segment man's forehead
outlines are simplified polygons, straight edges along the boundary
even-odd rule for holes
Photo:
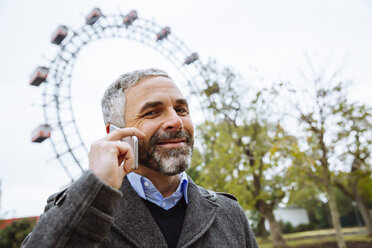
[[[156,76],[158,77],[153,77],[142,80],[132,87],[125,92],[127,100],[126,103],[132,105],[134,104],[141,108],[146,104],[151,105],[162,103],[169,101],[175,102],[178,104],[187,104],[187,102],[181,91],[179,89],[171,79],[164,77]]]
[[[141,109],[140,112],[142,112],[149,108],[151,108],[161,106],[167,104],[163,101],[148,101],[143,103],[140,109]],[[174,101],[176,105],[187,105],[188,107],[188,103],[186,99],[184,98],[178,98],[180,99],[175,99]]]

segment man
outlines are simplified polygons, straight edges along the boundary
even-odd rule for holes
[[[107,89],[102,100],[103,113],[108,135],[92,144],[89,154],[89,170],[67,189],[50,197],[44,213],[33,231],[25,240],[23,247],[258,247],[243,210],[233,197],[226,194],[217,194],[197,186],[184,172],[190,166],[194,137],[194,132],[187,101],[169,76],[163,71],[154,69],[135,71],[122,76]],[[133,156],[130,146],[120,140],[133,134],[139,138],[139,168],[132,170]],[[121,128],[109,133],[109,128],[112,124]]]

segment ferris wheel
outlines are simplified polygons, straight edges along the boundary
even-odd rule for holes
[[[71,89],[73,69],[77,58],[81,49],[91,42],[96,40],[108,38],[124,38],[141,43],[155,50],[172,63],[183,78],[192,93],[197,93],[201,91],[195,83],[195,71],[201,72],[203,66],[197,53],[193,52],[179,39],[172,34],[169,26],[163,27],[150,20],[139,17],[135,9],[124,15],[120,14],[104,15],[100,8],[93,8],[86,17],[85,22],[80,28],[74,29],[61,24],[51,36],[51,43],[60,47],[54,59],[49,61],[49,66],[40,66],[36,68],[30,79],[30,85],[43,88],[42,97],[42,105],[45,122],[32,132],[32,142],[40,143],[48,139],[50,140],[57,159],[72,181],[85,170],[80,160],[87,157],[88,150],[76,123],[71,98]]]

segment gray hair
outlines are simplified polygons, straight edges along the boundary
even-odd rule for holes
[[[105,125],[111,123],[121,128],[125,127],[125,122],[124,118],[125,112],[125,91],[134,86],[141,81],[147,78],[152,77],[160,76],[165,77],[171,79],[169,75],[165,71],[153,68],[145,70],[137,70],[132,72],[126,73],[122,75],[107,88],[101,100],[101,104]]]

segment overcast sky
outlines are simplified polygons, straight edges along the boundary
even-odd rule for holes
[[[52,159],[54,155],[50,142],[36,144],[30,143],[30,132],[44,121],[41,107],[36,107],[40,102],[42,89],[27,85],[30,75],[37,65],[48,65],[47,58],[52,59],[58,51],[57,47],[49,43],[50,37],[58,25],[64,24],[77,29],[84,24],[84,18],[93,7],[100,7],[105,14],[127,13],[132,9],[136,9],[140,17],[153,20],[161,26],[170,26],[173,34],[184,41],[191,50],[199,53],[202,62],[206,62],[210,58],[214,58],[222,65],[233,67],[243,78],[251,78],[254,70],[258,71],[268,82],[284,79],[290,79],[297,68],[304,65],[304,50],[315,57],[322,63],[331,58],[335,64],[348,64],[345,77],[355,80],[350,96],[354,99],[372,105],[371,95],[372,89],[372,2],[368,0],[314,0],[310,1],[288,0],[233,1],[199,0],[180,1],[168,0],[147,1],[141,0],[123,1],[107,0],[103,1],[9,0],[0,0],[0,115],[2,119],[0,133],[0,178],[2,182],[0,217],[4,218],[39,215],[42,211],[47,197],[69,183],[69,178],[57,161]],[[104,135],[104,128],[99,107],[99,100],[105,88],[123,72],[138,68],[161,67],[171,72],[175,70],[170,62],[152,50],[140,44],[122,39],[110,39],[92,43],[79,53],[73,76],[72,96],[74,110],[80,132],[87,143]],[[261,87],[259,80],[255,87]]]

